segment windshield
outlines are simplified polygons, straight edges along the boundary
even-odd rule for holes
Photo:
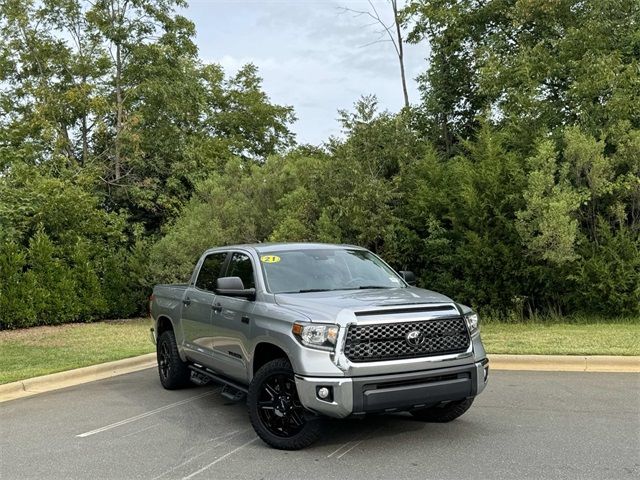
[[[315,291],[348,290],[353,289],[397,288],[406,286],[396,273],[370,252],[362,250],[336,249],[307,249],[301,250],[281,251],[261,254],[260,259],[268,290],[272,293],[301,293]]]

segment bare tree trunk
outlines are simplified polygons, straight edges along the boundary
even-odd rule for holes
[[[87,162],[88,158],[88,133],[87,118],[87,114],[85,113],[82,118],[82,159],[81,166],[85,166]]]
[[[445,150],[447,158],[451,156],[452,150],[452,141],[450,137],[450,134],[448,126],[448,117],[446,114],[442,114],[442,127],[443,137],[445,144]]]
[[[408,109],[409,105],[408,91],[406,81],[404,60],[403,41],[397,4],[397,0],[388,0],[392,8],[394,18],[393,22],[395,26],[395,34],[392,30],[392,25],[385,22],[380,15],[372,0],[368,0],[370,10],[356,10],[346,7],[342,7],[342,11],[354,13],[357,16],[365,15],[371,18],[383,28],[379,33],[382,37],[387,35],[388,39],[380,38],[363,46],[367,46],[383,42],[391,42],[396,52],[396,55],[399,61],[404,103],[404,107]]]
[[[89,153],[88,140],[88,136],[89,134],[87,122],[88,113],[86,108],[82,115],[81,128],[82,154],[81,161],[81,167],[84,167],[87,163]],[[85,85],[87,84],[87,80],[86,76],[82,76],[82,84]],[[80,44],[80,40],[78,43]]]
[[[63,140],[63,144],[62,148],[68,159],[66,164],[71,165],[75,157],[72,144],[69,135],[68,131],[67,126],[64,122],[60,121],[59,131],[61,136]]]
[[[120,136],[123,125],[123,104],[121,78],[122,69],[121,50],[121,46],[118,42],[116,45],[116,76],[115,80],[116,86],[116,106],[117,110],[116,121],[115,151],[114,166],[114,171],[115,181],[119,181],[121,174],[121,142]]]
[[[397,0],[391,0],[392,9],[393,9],[395,28],[396,26],[397,46],[397,53],[400,66],[401,78],[405,108],[409,108],[409,102],[407,86],[406,81],[404,61],[403,42],[402,34],[398,16]]]

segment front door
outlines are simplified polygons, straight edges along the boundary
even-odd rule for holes
[[[214,354],[218,368],[230,377],[244,382],[248,381],[248,360],[251,354],[247,350],[253,311],[256,302],[242,298],[217,295],[214,301],[213,316],[214,340]],[[245,288],[255,288],[254,267],[250,258],[247,254],[239,252],[232,252],[225,275],[229,277],[239,277],[243,282]]]
[[[214,292],[217,280],[222,270],[227,252],[208,254],[202,262],[197,276],[194,282],[188,286],[183,298],[182,311],[182,322],[185,344],[189,356],[195,361],[209,362],[213,354],[213,341],[212,310],[216,296]]]

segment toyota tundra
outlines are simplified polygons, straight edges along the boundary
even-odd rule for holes
[[[356,246],[301,243],[226,246],[207,250],[198,261],[188,284],[155,286],[150,304],[160,381],[165,389],[175,389],[194,383],[213,381],[223,385],[222,394],[235,400],[246,399],[250,421],[259,437],[275,449],[301,449],[311,444],[320,436],[324,417],[341,418],[368,414],[406,411],[421,421],[448,422],[464,414],[487,385],[488,363],[480,336],[477,313],[441,294],[414,286],[416,277],[409,271],[396,272],[374,253]]]

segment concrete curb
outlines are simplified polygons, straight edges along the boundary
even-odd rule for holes
[[[125,374],[134,372],[156,366],[156,353],[150,353],[145,355],[76,369],[14,382],[0,386],[0,403],[11,400]],[[640,373],[640,356],[573,356],[551,355],[513,355],[489,354],[490,368],[494,370],[549,371],[610,372]]]
[[[94,381],[134,372],[156,366],[156,353],[151,353],[144,355],[100,364],[71,370],[0,385],[0,403],[11,400]]]
[[[609,372],[634,373],[640,372],[640,356],[574,356],[552,355],[513,355],[489,354],[490,368],[496,370],[550,371]]]

